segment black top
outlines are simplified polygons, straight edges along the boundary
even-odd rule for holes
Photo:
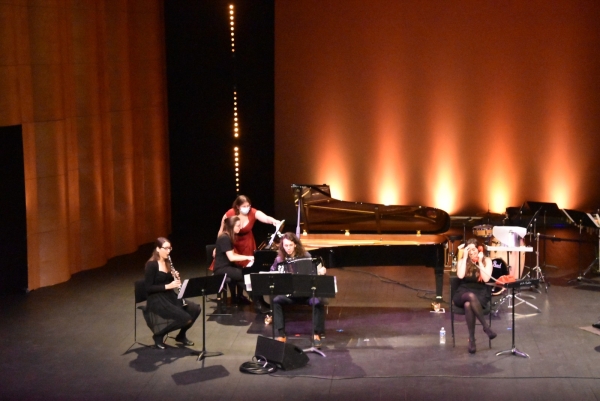
[[[230,238],[227,234],[221,234],[217,239],[216,244],[216,248],[214,270],[215,273],[222,268],[227,267],[236,267],[235,263],[230,261],[225,253],[234,249],[233,244]]]
[[[146,263],[145,270],[145,284],[148,295],[147,302],[147,306],[144,315],[147,322],[154,334],[163,334],[175,329],[183,327],[192,319],[189,313],[186,312],[182,306],[182,301],[177,299],[177,295],[173,289],[165,290],[165,286],[175,280],[171,273],[167,273],[159,270],[159,266],[157,261],[151,260]]]

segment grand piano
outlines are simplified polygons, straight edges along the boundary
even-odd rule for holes
[[[332,198],[329,185],[303,185],[293,184],[292,188],[299,217],[299,227],[285,230],[300,232],[303,245],[315,257],[322,257],[327,267],[396,265],[407,266],[425,266],[433,268],[436,285],[436,297],[441,298],[442,294],[445,254],[448,238],[441,234],[448,230],[451,222],[448,214],[443,210],[430,207],[386,205],[369,203],[344,201]],[[274,253],[266,254],[267,250],[259,250],[256,254],[255,269],[263,270],[273,262]]]

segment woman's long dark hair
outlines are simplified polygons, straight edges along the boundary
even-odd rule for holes
[[[240,209],[241,205],[247,202],[251,205],[251,201],[250,198],[244,195],[239,195],[234,201],[232,205],[232,209],[234,210],[236,215],[238,215],[241,213]]]
[[[480,272],[478,267],[472,262],[471,258],[467,255],[467,260],[466,267],[465,276],[472,276],[474,271],[475,272],[475,276],[479,278],[480,276]],[[470,238],[472,239],[467,240],[466,245],[467,246],[473,244],[477,249],[478,247],[478,240],[474,238]]]
[[[237,222],[241,219],[237,216],[233,216],[228,218],[224,221],[224,229],[222,234],[220,235],[226,234],[231,240],[234,244],[237,237],[237,235],[234,231],[234,227]]]
[[[296,244],[295,248],[294,253],[291,257],[295,258],[302,257],[306,254],[306,252],[300,240],[293,232],[287,232],[282,235],[280,242],[280,246],[279,248],[278,255],[282,261],[289,257],[285,251],[283,247],[283,240],[286,239]]]
[[[156,248],[162,248],[164,244],[164,243],[168,243],[173,244],[167,238],[163,237],[158,237],[155,241],[153,251],[149,261],[156,261],[160,260],[160,256]],[[165,261],[167,266],[167,270],[171,268],[170,260],[166,259]]]

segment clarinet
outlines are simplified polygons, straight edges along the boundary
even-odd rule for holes
[[[170,254],[168,255],[168,259],[170,263],[170,267],[171,273],[174,279],[180,279],[179,274],[175,271]],[[186,306],[187,305],[185,299],[182,298],[182,306]],[[181,289],[181,283],[178,288],[177,292],[178,294]]]

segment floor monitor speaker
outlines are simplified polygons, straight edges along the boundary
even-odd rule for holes
[[[293,345],[262,336],[258,336],[255,353],[256,357],[266,358],[268,362],[274,363],[279,368],[285,370],[291,370],[305,366],[309,360],[308,356],[303,351],[303,350]]]

